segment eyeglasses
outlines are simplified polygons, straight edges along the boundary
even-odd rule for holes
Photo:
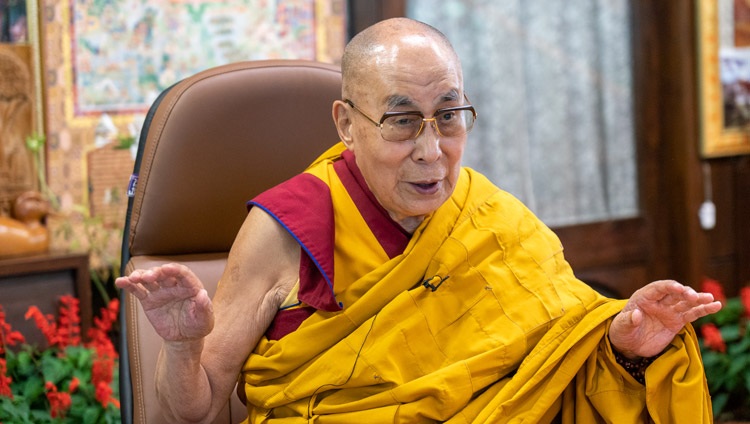
[[[378,122],[373,119],[361,110],[350,99],[344,99],[345,102],[375,125],[380,128],[382,138],[388,141],[397,142],[415,139],[421,134],[425,122],[432,122],[438,134],[444,137],[454,137],[464,135],[472,130],[477,115],[475,109],[470,105],[437,109],[431,118],[425,118],[420,111],[390,112],[385,112]]]

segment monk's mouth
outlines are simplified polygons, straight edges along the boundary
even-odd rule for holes
[[[437,182],[421,183],[412,183],[415,188],[421,193],[425,194],[429,194],[433,193],[438,189],[439,183],[439,182],[435,181]]]

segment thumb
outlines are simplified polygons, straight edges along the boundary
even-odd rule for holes
[[[637,308],[629,312],[629,321],[630,325],[635,326],[636,326],[640,325],[643,319],[643,314],[641,310]]]

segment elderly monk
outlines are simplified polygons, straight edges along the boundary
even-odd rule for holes
[[[171,264],[118,278],[116,285],[136,295],[163,342],[156,376],[159,398],[176,422],[210,422],[236,386],[247,406],[250,423],[303,422],[329,423],[444,422],[635,422],[710,422],[710,399],[691,321],[722,308],[711,296],[673,281],[655,281],[636,291],[628,301],[605,298],[577,279],[564,259],[559,239],[517,200],[474,171],[461,167],[461,158],[476,115],[464,91],[460,61],[447,39],[436,28],[402,17],[380,22],[354,37],[344,52],[342,99],[333,102],[332,113],[341,141],[301,174],[251,200],[215,297],[210,300],[200,281],[184,266]]]

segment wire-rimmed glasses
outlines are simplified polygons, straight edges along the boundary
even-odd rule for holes
[[[469,104],[461,106],[437,109],[431,118],[425,118],[421,111],[399,111],[385,112],[379,121],[375,120],[360,109],[349,99],[344,99],[345,102],[375,125],[380,128],[382,138],[388,141],[397,142],[415,139],[423,132],[425,122],[432,122],[439,135],[445,137],[454,137],[464,135],[472,130],[477,115],[473,106]]]

